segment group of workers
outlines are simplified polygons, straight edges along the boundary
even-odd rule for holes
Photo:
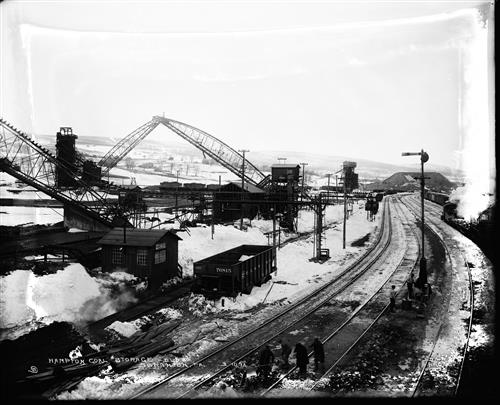
[[[294,352],[296,360],[296,364],[300,376],[305,376],[307,372],[307,366],[309,361],[307,349],[302,343],[298,342],[293,350],[286,340],[282,339],[279,341],[281,348],[281,353],[282,367],[287,370],[290,366],[289,359]],[[265,379],[270,376],[275,359],[275,357],[269,345],[266,345],[259,355],[259,365],[257,369],[257,374]],[[313,350],[314,362],[315,366],[314,371],[324,371],[324,363],[325,357],[323,345],[320,339],[316,337],[310,346]]]
[[[419,303],[419,308],[425,307],[427,304],[431,294],[431,288],[429,283],[426,283],[422,286]],[[407,296],[408,300],[413,300],[415,297],[414,287],[415,285],[414,274],[412,271],[406,283],[408,291]],[[397,293],[394,285],[391,285],[390,296],[389,311],[394,312],[396,305],[396,299]]]
[[[296,360],[296,365],[299,372],[299,376],[305,377],[307,372],[307,366],[309,361],[308,354],[306,347],[301,342],[297,342],[293,351],[291,347],[283,338],[279,341],[281,348],[281,353],[282,367],[287,370],[290,366],[289,359],[294,352]],[[269,345],[266,345],[259,355],[259,362],[256,374],[265,379],[268,378],[272,370],[272,367],[275,362],[275,357]],[[324,372],[324,367],[325,355],[323,345],[320,339],[316,337],[310,346],[313,350],[314,362],[314,371]],[[421,291],[421,297],[420,302],[426,305],[431,293],[430,285],[426,282]],[[407,296],[410,300],[414,298],[414,287],[415,283],[413,271],[407,281],[408,294]],[[393,284],[390,291],[390,298],[389,311],[394,312],[396,305],[396,300],[397,292]]]

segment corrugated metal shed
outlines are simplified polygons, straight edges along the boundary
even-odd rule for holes
[[[158,230],[134,229],[126,228],[126,243],[123,242],[123,228],[114,228],[96,243],[106,245],[133,246],[145,246],[149,247],[154,245],[162,238],[166,235],[169,237],[178,239],[179,240],[183,240],[178,236],[169,230]]]

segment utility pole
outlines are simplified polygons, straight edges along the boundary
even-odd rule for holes
[[[336,192],[335,190],[336,198],[336,204],[338,204],[338,184],[337,179],[338,181],[338,176],[339,175],[335,174],[336,186]]]
[[[425,256],[424,245],[424,197],[425,181],[424,172],[424,163],[429,160],[429,156],[422,148],[420,152],[403,152],[401,156],[406,156],[419,155],[421,163],[421,174],[420,178],[421,192],[421,222],[422,244],[422,253],[420,263],[420,269],[419,274],[418,283],[422,288],[427,282],[427,265]]]
[[[322,201],[322,197],[321,192],[318,196],[318,201],[316,211],[316,237],[317,241],[316,248],[316,259],[319,260],[321,259],[322,240],[323,224],[323,215],[322,208],[323,208],[321,203]]]
[[[302,190],[303,194],[305,192],[304,188],[305,176],[305,166],[309,164],[305,162],[302,162],[299,164],[303,166],[302,183]],[[303,196],[300,198],[303,199]]]
[[[330,181],[331,173],[328,173],[327,175],[328,179],[327,188],[327,199],[329,202],[330,190]]]
[[[245,153],[250,151],[249,150],[241,149],[243,150],[238,150],[238,152],[241,152],[243,157],[242,166],[242,179],[241,190],[242,188],[241,194],[241,198],[243,201],[244,197],[244,186],[245,166]],[[240,230],[244,229],[243,228],[243,204],[241,204],[240,226]]]
[[[344,179],[343,183],[344,195],[344,209],[343,228],[343,249],[345,249],[346,239],[346,226],[347,206],[347,196],[346,179],[346,175],[344,170]]]
[[[178,211],[178,202],[179,184],[179,170],[178,168],[177,173],[176,188],[175,205],[175,214],[177,217]]]

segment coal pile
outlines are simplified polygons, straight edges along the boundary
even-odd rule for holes
[[[49,325],[22,336],[15,340],[5,340],[0,343],[0,355],[3,361],[2,369],[4,370],[2,381],[3,386],[2,393],[10,396],[37,397],[41,387],[37,384],[31,384],[27,382],[20,382],[30,376],[56,369],[58,365],[70,360],[69,353],[77,347],[81,345],[81,354],[85,356],[94,352],[85,339],[72,325],[66,322],[55,322]]]

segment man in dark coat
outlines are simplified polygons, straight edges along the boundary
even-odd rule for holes
[[[409,277],[408,282],[407,280],[408,296],[409,299],[413,299],[413,287],[415,282],[414,281],[414,276],[413,272],[412,272]]]
[[[273,362],[274,362],[274,355],[271,350],[269,346],[270,345],[266,345],[264,349],[262,351],[259,358],[258,374],[262,376],[264,378],[268,378],[269,375],[271,371]]]
[[[287,368],[289,367],[289,357],[292,351],[290,347],[285,340],[281,340],[279,341],[281,344],[281,355],[283,362],[283,366]]]
[[[299,375],[304,376],[305,376],[307,371],[308,357],[307,350],[304,345],[300,344],[302,343],[297,343],[295,347],[296,362],[297,366],[299,369]]]
[[[395,289],[395,285],[393,285],[391,286],[390,295],[390,301],[389,310],[390,312],[394,312],[396,303],[396,296],[397,294]]]
[[[314,351],[314,355],[315,371],[318,371],[318,363],[320,366],[320,371],[324,371],[324,359],[325,361],[324,349],[323,345],[320,340],[320,339],[316,337],[312,345],[310,346],[312,347]]]

